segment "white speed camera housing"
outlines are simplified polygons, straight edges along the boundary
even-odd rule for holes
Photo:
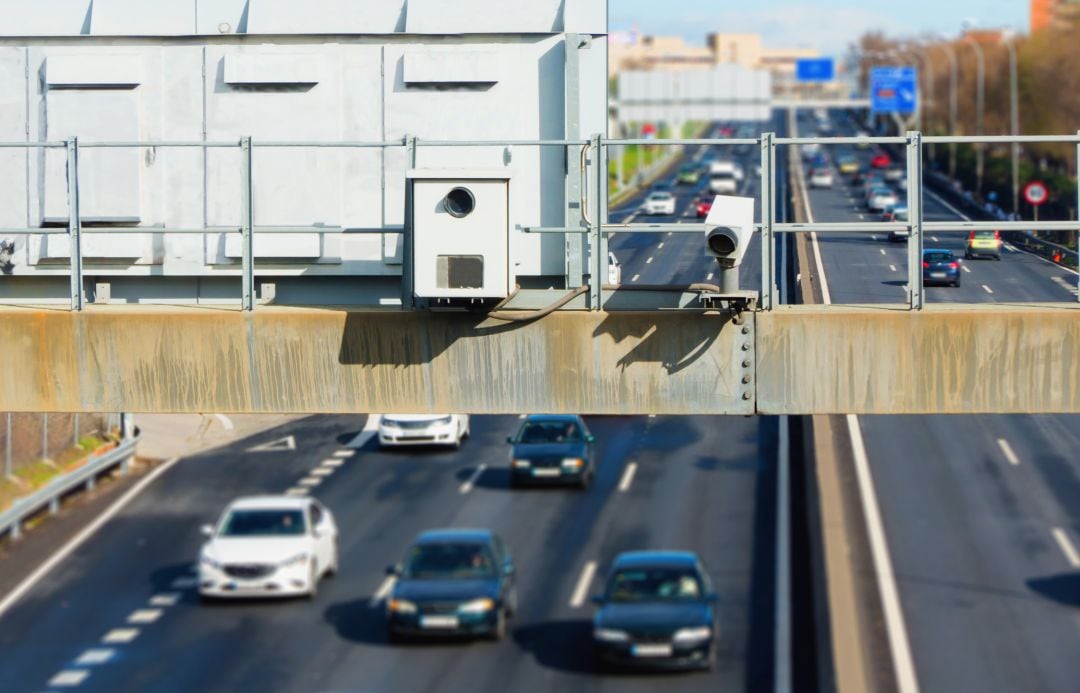
[[[716,258],[719,265],[724,269],[738,267],[741,263],[754,230],[754,198],[748,197],[716,195],[705,221],[705,239],[707,252]]]

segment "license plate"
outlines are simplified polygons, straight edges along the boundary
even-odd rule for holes
[[[640,644],[632,646],[632,654],[637,657],[670,657],[673,651],[671,644]]]
[[[945,278],[946,274],[943,272],[933,272],[929,275],[933,278]]]
[[[534,468],[532,471],[534,477],[557,477],[561,475],[561,470],[557,468]]]
[[[442,629],[456,629],[459,625],[459,621],[456,616],[442,615],[421,616],[420,623],[423,628]]]

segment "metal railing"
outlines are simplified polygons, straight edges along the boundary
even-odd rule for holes
[[[60,500],[66,495],[82,485],[88,491],[94,488],[98,476],[120,464],[122,473],[126,473],[138,442],[137,435],[122,440],[117,447],[101,455],[90,457],[83,466],[69,473],[58,476],[41,488],[27,496],[16,499],[9,509],[0,514],[0,536],[7,534],[13,539],[19,539],[24,521],[48,507],[50,513],[54,515],[59,512]]]
[[[924,220],[922,201],[923,147],[927,144],[1037,142],[1075,143],[1080,161],[1080,134],[1036,136],[926,136],[914,131],[902,136],[862,137],[779,137],[770,131],[754,138],[612,139],[597,135],[584,139],[492,140],[423,140],[409,135],[390,141],[255,141],[249,136],[229,141],[104,141],[82,142],[77,138],[47,142],[0,142],[0,148],[64,148],[67,158],[68,224],[64,227],[0,227],[0,233],[37,234],[67,234],[70,239],[70,294],[72,311],[84,308],[82,235],[88,233],[138,233],[165,234],[239,233],[241,237],[241,305],[244,310],[255,309],[255,280],[254,235],[266,233],[341,233],[344,228],[321,225],[259,225],[255,221],[252,155],[255,148],[278,148],[405,149],[405,167],[415,168],[417,150],[422,147],[556,147],[564,149],[568,158],[580,157],[580,199],[567,200],[567,210],[576,207],[581,217],[581,226],[520,226],[524,233],[588,234],[593,250],[588,305],[597,310],[603,303],[603,278],[608,277],[608,255],[604,244],[609,233],[704,232],[704,223],[658,224],[614,224],[606,220],[607,179],[606,152],[609,147],[630,145],[689,146],[757,146],[760,151],[762,215],[754,230],[761,234],[761,278],[759,308],[770,311],[777,303],[776,234],[816,232],[844,233],[899,230],[908,231],[908,266],[907,303],[911,309],[921,309],[924,304],[921,257],[925,232],[967,230],[1080,230],[1080,221],[1003,222],[994,221],[933,222]],[[78,177],[80,150],[94,148],[144,148],[148,147],[237,148],[241,154],[241,220],[238,226],[173,227],[162,226],[82,225]],[[909,222],[783,223],[776,221],[775,208],[777,192],[777,147],[809,145],[858,144],[893,144],[905,146]],[[409,246],[406,242],[402,286],[403,305],[411,305],[411,290]],[[349,228],[350,233],[408,233],[411,220],[407,209],[404,227]],[[589,200],[589,175],[593,176],[594,199]]]

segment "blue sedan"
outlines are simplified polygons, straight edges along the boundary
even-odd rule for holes
[[[960,267],[960,261],[951,250],[943,249],[926,249],[923,253],[923,281],[924,285],[938,284],[959,287],[961,282]]]
[[[511,484],[534,483],[572,483],[584,488],[588,486],[594,475],[593,444],[595,438],[589,431],[581,417],[576,415],[530,415],[523,423],[516,436],[509,437],[508,442],[513,446],[511,452]]]

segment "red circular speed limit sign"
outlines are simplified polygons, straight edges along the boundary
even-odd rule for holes
[[[1026,201],[1033,206],[1039,206],[1045,203],[1048,198],[1048,190],[1044,183],[1037,181],[1032,181],[1025,186],[1023,190],[1023,194]]]

